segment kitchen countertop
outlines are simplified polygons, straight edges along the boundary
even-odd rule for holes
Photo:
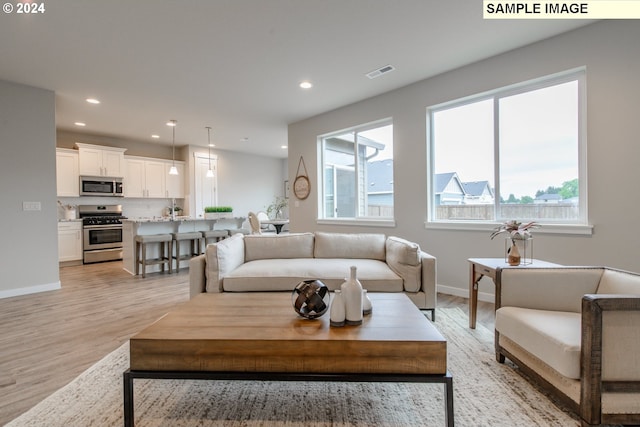
[[[174,222],[197,221],[216,221],[215,219],[195,218],[187,216],[176,216],[173,220],[169,217],[147,217],[131,218],[123,219],[122,222],[145,223],[155,223]]]

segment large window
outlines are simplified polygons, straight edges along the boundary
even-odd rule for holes
[[[430,222],[493,222],[513,219],[532,220],[550,224],[586,224],[586,174],[584,158],[585,140],[582,129],[584,115],[584,70],[579,70],[503,89],[430,108],[428,112],[430,152]]]
[[[394,198],[393,173],[393,126],[390,120],[357,127],[320,137],[321,151],[321,168],[323,175],[321,192],[322,198],[319,215],[320,219],[392,219]]]

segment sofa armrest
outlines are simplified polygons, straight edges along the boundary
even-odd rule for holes
[[[603,267],[565,267],[560,266],[543,268],[531,267],[513,267],[496,270],[496,309],[505,306],[511,306],[541,310],[564,311],[577,313],[581,311],[581,299],[583,295],[596,292],[603,271]]]
[[[582,315],[581,370],[582,374],[581,403],[581,417],[592,423],[600,423],[601,412],[600,401],[604,392],[640,392],[640,386],[640,317],[640,296],[623,294],[589,294],[582,297]]]
[[[425,292],[426,300],[426,307],[431,308],[436,308],[436,297],[437,293],[436,288],[437,278],[436,261],[435,257],[421,250],[419,253],[421,263],[422,275],[421,291]]]
[[[205,255],[200,255],[190,259],[189,264],[189,274],[190,294],[190,298],[193,298],[197,295],[206,291],[206,279],[205,275],[206,261]]]

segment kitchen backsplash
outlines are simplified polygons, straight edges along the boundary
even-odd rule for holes
[[[123,213],[127,218],[144,218],[161,217],[167,213],[167,209],[171,203],[171,199],[145,199],[114,197],[59,197],[58,199],[64,206],[91,205],[122,205]],[[64,207],[58,206],[58,219],[65,219]],[[184,209],[184,199],[176,199],[176,205]]]

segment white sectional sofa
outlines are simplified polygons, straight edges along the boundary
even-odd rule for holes
[[[502,269],[496,281],[495,351],[498,362],[504,362],[505,357],[511,359],[525,372],[560,398],[580,416],[582,426],[606,424],[629,424],[636,425],[640,423],[640,275],[605,267],[554,267],[550,268],[516,268]]]
[[[436,259],[421,250],[418,244],[396,237],[387,237],[382,234],[354,234],[317,232],[311,233],[268,235],[238,235],[207,246],[204,254],[190,260],[190,297],[203,292],[291,291],[300,281],[308,279],[319,279],[332,290],[338,288],[349,274],[350,266],[356,266],[358,279],[369,292],[405,292],[419,308],[431,311],[435,317],[436,297]]]

